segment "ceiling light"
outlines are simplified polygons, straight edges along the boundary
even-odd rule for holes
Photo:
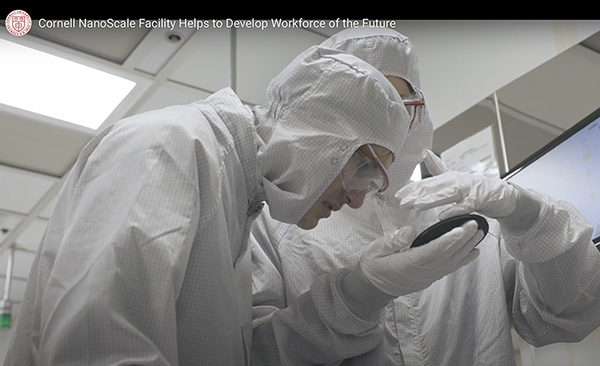
[[[170,32],[165,35],[166,40],[171,43],[176,43],[180,42],[183,38],[184,37],[180,34],[176,32]]]
[[[0,38],[0,79],[3,85],[0,89],[0,103],[57,119],[94,129],[98,128],[136,85],[133,81],[59,57],[4,40]]]

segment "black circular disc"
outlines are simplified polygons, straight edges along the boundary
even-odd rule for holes
[[[472,219],[478,223],[479,230],[483,230],[484,238],[488,231],[489,227],[487,220],[482,216],[471,214],[466,214],[453,217],[443,220],[433,225],[421,232],[413,242],[410,248],[420,246],[429,242],[439,237],[455,228],[460,226]]]

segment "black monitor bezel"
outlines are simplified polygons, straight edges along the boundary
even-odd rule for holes
[[[576,133],[585,128],[593,122],[597,120],[597,123],[600,123],[600,107],[582,119],[577,123],[535,152],[514,167],[508,172],[500,177],[505,180],[509,179],[520,171],[540,158],[569,138]],[[591,239],[598,246],[600,243],[600,236]]]

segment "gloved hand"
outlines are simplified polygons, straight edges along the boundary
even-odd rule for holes
[[[431,151],[425,148],[422,155],[423,159],[428,171],[434,176],[435,176],[451,171],[443,162],[440,158]]]
[[[401,207],[408,209],[412,208],[420,210],[452,203],[456,204],[440,213],[439,218],[443,219],[462,214],[467,214],[475,211],[492,218],[498,218],[508,216],[515,210],[519,196],[519,190],[501,179],[448,170],[438,157],[426,149],[424,156],[424,161],[429,171],[436,176],[416,182],[412,182],[398,191],[395,196],[400,202]]]
[[[416,230],[409,226],[404,227],[389,235],[380,238],[374,241],[366,248],[359,261],[359,265],[367,279],[382,292],[395,297],[404,295],[425,289],[438,280],[470,262],[478,256],[479,250],[473,248],[481,239],[483,235],[474,221],[470,221],[465,224],[422,246],[408,249],[417,235]]]

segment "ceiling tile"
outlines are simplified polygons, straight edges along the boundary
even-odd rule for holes
[[[589,48],[594,51],[600,53],[600,32],[597,32],[583,41],[581,44],[582,45]]]
[[[151,95],[148,98],[135,112],[135,114],[162,108],[173,105],[184,105],[199,100],[204,99],[210,95],[209,93],[172,82],[166,82]]]
[[[94,131],[56,120],[6,106],[0,105],[0,159],[0,163],[15,167],[60,177],[69,169],[76,159],[80,151],[93,135]]]
[[[16,228],[20,221],[22,220],[23,216],[19,216],[4,212],[0,212],[0,242],[4,241],[4,238],[8,236],[11,231]]]
[[[15,243],[20,247],[33,251],[37,250],[38,246],[42,239],[47,225],[47,220],[37,219],[31,222],[27,227],[27,229],[23,232],[16,238]]]
[[[29,273],[35,254],[28,252],[19,250],[15,250],[13,258],[13,271],[12,275],[14,276],[15,284],[17,281],[26,282],[22,280],[29,277]],[[2,276],[6,276],[7,267],[9,254],[9,251],[4,251],[0,257],[0,273]],[[0,282],[4,283],[6,278],[0,278]],[[2,284],[2,291],[3,291],[4,287]],[[0,292],[0,298],[1,296],[2,292]],[[11,289],[12,291],[12,284]]]
[[[21,302],[23,298],[25,292],[26,282],[25,280],[17,279],[12,278],[10,288],[9,299],[13,302]],[[4,295],[5,283],[5,279],[2,275],[0,278],[0,294]],[[12,310],[13,320],[14,323],[16,313],[14,306]]]
[[[160,70],[179,49],[184,44],[186,39],[193,33],[193,29],[187,28],[176,28],[173,30],[157,28],[152,30],[144,39],[144,43],[140,48],[146,48],[146,55],[137,64],[134,68],[148,73],[155,76]],[[169,37],[179,37],[179,41],[172,41],[176,38]]]
[[[175,68],[174,72],[168,78],[184,85],[187,85],[211,92],[214,92],[225,87],[230,86],[230,32],[226,29],[221,29],[217,30],[199,30],[196,36],[200,38],[197,48],[179,67]]]
[[[577,45],[558,55],[499,90],[497,94],[500,101],[523,114],[557,127],[564,131],[596,109],[600,98],[600,54],[580,45]],[[557,101],[561,107],[557,108]]]
[[[263,104],[266,100],[266,91],[270,81],[290,63],[295,57],[308,48],[325,40],[324,36],[302,29],[276,29],[270,28],[265,30],[253,29],[237,30],[237,87],[236,91],[242,99],[254,104]]]
[[[27,214],[55,183],[57,179],[0,165],[0,209]]]
[[[38,217],[42,218],[49,219],[53,211],[56,204],[57,197],[55,196],[46,206],[39,214]]]
[[[121,65],[150,30],[149,28],[138,27],[134,28],[88,28],[78,27],[76,30],[67,28],[40,28],[38,22],[34,22],[31,30],[29,34],[42,39],[117,63]]]

